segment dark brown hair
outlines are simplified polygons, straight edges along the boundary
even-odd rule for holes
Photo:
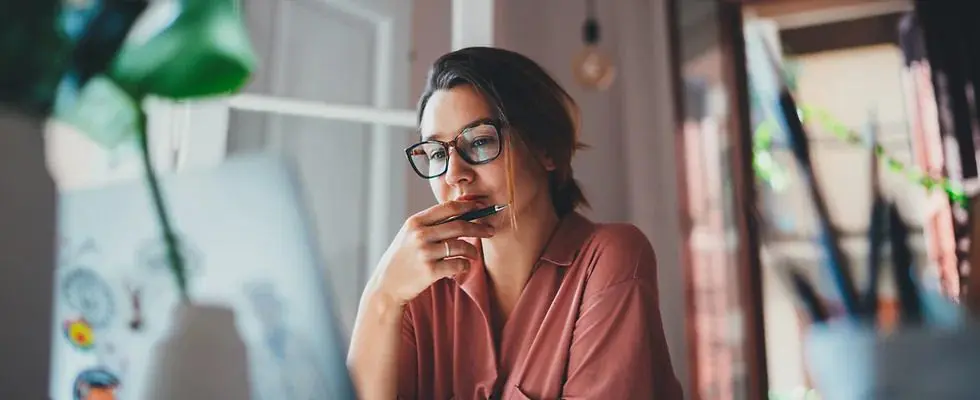
[[[446,54],[435,61],[429,72],[426,86],[418,104],[419,123],[423,111],[432,94],[439,90],[446,90],[463,85],[469,85],[482,95],[492,109],[493,117],[502,121],[503,131],[510,136],[509,145],[514,142],[525,145],[534,154],[545,154],[553,160],[556,169],[548,174],[549,191],[554,208],[559,218],[581,206],[589,206],[580,187],[573,177],[571,160],[576,150],[587,147],[578,141],[578,107],[570,96],[542,67],[523,55],[503,49],[486,47],[470,47]],[[508,177],[513,197],[512,161],[509,156],[513,151],[508,151],[507,163]]]

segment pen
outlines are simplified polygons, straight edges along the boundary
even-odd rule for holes
[[[922,322],[922,311],[919,290],[912,266],[913,256],[908,243],[908,228],[898,211],[896,206],[892,204],[889,211],[889,236],[891,247],[895,282],[902,314],[900,316],[903,325],[915,325]]]
[[[821,302],[815,290],[798,269],[794,268],[790,268],[788,272],[789,277],[798,296],[803,305],[809,312],[813,323],[820,323],[825,322],[828,318],[828,313]]]
[[[887,212],[889,208],[889,204],[877,193],[875,193],[872,208],[870,214],[870,220],[868,232],[869,246],[868,263],[869,261],[869,274],[863,300],[863,316],[873,323],[877,320],[879,284],[882,259],[882,250],[887,222]]]
[[[822,190],[813,168],[807,134],[799,115],[796,102],[787,85],[787,77],[780,64],[779,58],[769,46],[763,46],[768,59],[779,82],[779,92],[777,110],[785,124],[787,138],[794,157],[802,171],[808,185],[810,201],[816,210],[819,224],[821,247],[827,267],[840,295],[840,299],[847,314],[853,317],[859,316],[861,312],[860,302],[850,269],[850,265],[841,248],[839,235],[832,221]]]
[[[484,208],[472,211],[446,219],[436,224],[437,225],[452,222],[458,220],[471,221],[493,215],[507,208],[509,206],[505,204],[506,205],[494,205]]]
[[[868,132],[868,138],[870,146],[870,193],[873,198],[868,232],[869,252],[868,258],[869,268],[869,275],[863,301],[863,314],[866,319],[873,324],[876,322],[878,309],[878,286],[882,259],[881,255],[884,242],[889,204],[886,203],[881,194],[880,179],[878,172],[879,159],[876,152],[878,128],[873,112]]]
[[[826,265],[839,292],[841,301],[847,314],[853,317],[861,316],[861,309],[854,281],[851,275],[850,265],[841,248],[839,234],[832,222],[829,210],[824,197],[822,188],[813,167],[807,135],[802,123],[797,114],[797,108],[795,100],[784,84],[779,97],[779,107],[786,125],[790,146],[808,184],[810,202],[816,210],[819,224],[821,248],[826,260]]]

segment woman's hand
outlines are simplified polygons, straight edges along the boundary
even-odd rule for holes
[[[458,238],[466,237],[475,238],[488,238],[494,236],[493,228],[485,224],[459,220],[437,225],[440,221],[478,208],[478,203],[467,201],[450,201],[429,208],[409,217],[381,259],[368,287],[376,295],[380,295],[388,301],[400,306],[408,302],[439,279],[453,276],[466,270],[479,255],[475,246]]]
[[[381,259],[362,297],[352,336],[348,362],[352,377],[358,389],[358,399],[390,399],[396,397],[400,343],[403,333],[403,306],[436,281],[463,272],[479,255],[477,247],[459,238],[490,238],[493,234],[492,228],[485,224],[463,221],[437,224],[446,219],[478,208],[478,203],[452,201],[434,206],[410,217],[405,223]]]

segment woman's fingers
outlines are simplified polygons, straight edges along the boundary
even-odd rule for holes
[[[472,260],[476,260],[479,256],[477,248],[472,244],[462,240],[454,239],[451,239],[440,242],[430,243],[424,246],[423,251],[425,260],[430,262],[442,260],[448,258],[463,258]]]
[[[454,276],[466,270],[470,264],[470,260],[457,258],[450,259],[445,259],[435,262],[432,266],[433,281],[440,279]]]
[[[409,218],[409,221],[417,226],[427,226],[434,225],[446,219],[474,210],[478,209],[478,203],[471,201],[448,201],[431,207],[416,214]]]
[[[493,228],[486,224],[458,220],[443,224],[419,228],[418,232],[420,240],[424,242],[440,242],[449,239],[454,239],[462,237],[481,238],[489,238],[493,236],[494,232]]]
[[[472,244],[459,239],[464,237],[473,238],[490,238],[493,234],[493,228],[486,224],[463,221],[457,221],[435,224],[447,218],[464,213],[478,207],[477,202],[458,202],[454,201],[437,205],[413,216],[408,219],[395,239],[382,257],[372,279],[372,285],[400,304],[408,302],[437,280],[457,274],[469,267],[471,261],[480,259],[478,249]]]

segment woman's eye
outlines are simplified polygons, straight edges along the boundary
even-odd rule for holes
[[[481,137],[483,138],[478,138],[473,141],[472,144],[475,147],[481,147],[491,145],[494,143],[495,139],[491,137]]]
[[[434,160],[440,160],[444,158],[445,158],[445,151],[443,150],[438,150],[429,154],[429,159]]]

